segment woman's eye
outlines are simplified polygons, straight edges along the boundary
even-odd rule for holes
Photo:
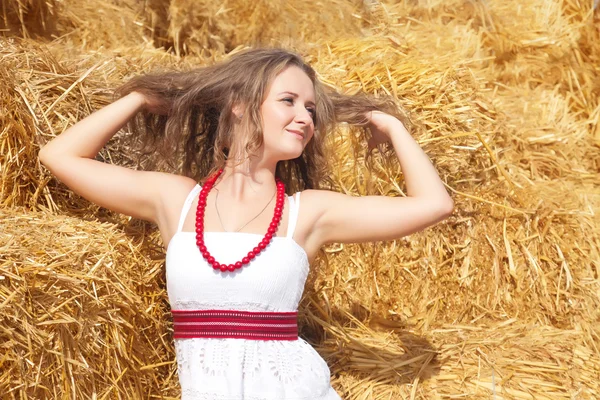
[[[311,115],[313,119],[315,118],[316,114],[316,110],[313,108],[307,108],[307,110]],[[294,105],[294,99],[292,98],[284,98],[280,101],[286,102],[290,102],[288,103]]]

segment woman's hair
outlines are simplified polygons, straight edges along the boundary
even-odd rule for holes
[[[262,122],[260,108],[275,77],[287,67],[294,66],[305,72],[314,85],[316,109],[314,134],[300,157],[291,160],[279,161],[275,174],[285,182],[288,194],[300,190],[319,187],[319,183],[326,179],[327,159],[325,152],[325,138],[338,122],[346,122],[353,125],[366,125],[365,113],[374,110],[380,110],[396,116],[406,123],[410,122],[390,98],[374,98],[363,94],[351,96],[340,94],[320,83],[313,68],[304,62],[299,55],[282,49],[251,49],[236,54],[221,63],[184,72],[151,73],[134,78],[115,90],[115,97],[121,97],[133,91],[140,92],[162,105],[164,114],[153,114],[145,110],[139,113],[130,123],[142,156],[158,153],[171,169],[200,181],[224,166],[230,149],[235,145],[250,157],[260,148],[263,142]],[[238,122],[248,133],[245,143],[240,143],[240,138],[234,137],[234,126]],[[243,107],[241,122],[232,112],[234,106]]]

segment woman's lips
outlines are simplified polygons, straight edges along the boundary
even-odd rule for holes
[[[303,139],[304,137],[302,133],[298,131],[290,130],[286,130],[290,133],[300,139]]]

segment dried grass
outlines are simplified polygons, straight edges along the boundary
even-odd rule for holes
[[[0,304],[2,308],[2,369],[0,385],[4,398],[19,398],[26,393],[32,398],[90,398],[93,392],[98,399],[127,398],[133,393],[139,398],[149,398],[164,389],[156,390],[156,375],[168,378],[173,372],[172,346],[168,321],[169,310],[165,299],[164,276],[160,250],[131,240],[132,235],[144,240],[144,231],[134,224],[122,226],[44,212],[28,212],[21,208],[0,209],[0,280]]]
[[[52,43],[9,38],[0,42],[0,215],[0,307],[2,311],[0,390],[8,398],[174,398],[179,396],[162,268],[164,257],[156,228],[91,205],[57,182],[37,161],[38,146],[109,101],[110,89],[131,75],[159,68],[187,68],[221,59],[231,49],[255,43],[286,44],[302,52],[327,83],[348,92],[391,93],[412,113],[418,129],[413,133],[437,167],[457,205],[453,216],[433,228],[393,242],[356,245],[330,245],[313,267],[300,310],[301,333],[326,358],[331,368],[333,384],[344,399],[468,398],[473,399],[592,399],[600,397],[600,105],[598,12],[580,0],[486,1],[337,1],[329,6],[273,1],[216,3],[154,0],[141,5],[133,2],[82,3],[60,14]],[[340,191],[355,194],[405,195],[401,169],[374,153],[374,169],[366,169],[365,144],[358,132],[342,127],[331,137],[335,150],[331,174]],[[100,153],[99,159],[133,167],[127,132],[121,133]],[[13,22],[7,34],[27,37],[35,25]],[[108,27],[96,14],[119,21]],[[174,55],[151,45],[173,49]]]
[[[299,0],[294,2],[261,0],[250,2],[242,2],[231,0],[221,2],[188,0],[171,0],[169,10],[170,19],[167,31],[177,54],[202,54],[208,48],[214,48],[226,53],[241,45],[278,45],[293,46],[303,43],[310,43],[321,37],[334,37],[355,35],[359,34],[363,22],[360,16],[361,2],[344,0],[320,1]]]
[[[56,29],[55,19],[60,13],[58,4],[61,0],[15,0],[11,1],[3,1],[0,6],[0,35],[17,35],[28,38],[31,37],[47,37],[54,33]]]

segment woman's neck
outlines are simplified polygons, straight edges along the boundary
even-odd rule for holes
[[[221,195],[229,197],[239,201],[250,201],[269,196],[276,191],[275,170],[277,165],[269,166],[252,165],[249,161],[239,165],[226,165],[223,172],[214,186],[219,191]]]

